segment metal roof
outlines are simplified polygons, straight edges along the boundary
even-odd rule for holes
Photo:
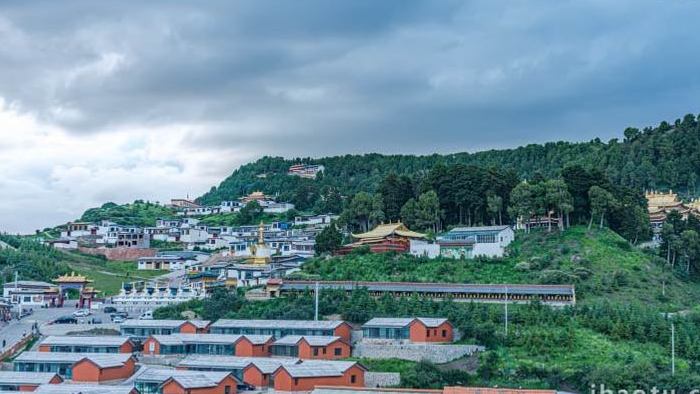
[[[241,357],[233,356],[189,355],[182,360],[177,367],[200,368],[207,368],[227,370],[243,369],[250,365],[254,365],[264,373],[271,373],[278,369],[281,365],[290,365],[297,364],[301,361],[297,358],[275,357],[276,358],[265,357]]]
[[[389,388],[368,388],[364,387],[324,386],[316,386],[310,394],[443,394],[443,390],[417,389]]]
[[[506,225],[502,225],[500,226],[486,226],[464,227],[456,227],[447,232],[450,233],[454,233],[458,232],[462,233],[479,232],[500,232],[511,227]]]
[[[145,382],[153,382],[162,384],[170,379],[174,380],[185,388],[194,388],[213,387],[219,384],[225,378],[232,373],[229,371],[197,371],[159,368],[144,367],[130,380]]]
[[[321,289],[337,289],[352,290],[356,288],[366,288],[370,291],[424,292],[429,293],[451,293],[502,294],[506,292],[510,294],[535,295],[561,295],[574,296],[574,285],[541,285],[519,284],[476,284],[442,283],[395,282],[330,281],[318,282]],[[312,289],[315,285],[315,281],[291,281],[283,280],[281,286],[282,290],[301,290]]]
[[[421,322],[427,327],[437,327],[448,321],[444,318],[428,318],[416,317],[414,318],[374,318],[363,324],[363,327],[396,327],[400,328],[405,327],[409,325],[413,322],[417,320]]]
[[[125,364],[133,356],[129,353],[78,353],[56,352],[46,352],[28,351],[20,354],[14,361],[17,362],[31,362],[54,363],[75,363],[84,359],[88,359],[101,368],[117,367]]]
[[[53,384],[41,385],[32,393],[43,394],[129,394],[134,390],[134,386],[120,385],[74,384],[72,383],[64,383],[62,384]]]
[[[298,378],[309,377],[336,376],[340,376],[351,367],[358,364],[352,361],[337,361],[315,360],[308,360],[298,364],[281,366],[293,377],[300,377]]]
[[[121,327],[148,328],[176,328],[187,322],[188,322],[194,325],[198,328],[204,328],[208,326],[211,322],[207,320],[181,320],[153,319],[149,320],[133,319],[128,319],[121,324]]]
[[[145,328],[176,328],[180,326],[186,322],[186,320],[161,320],[155,319],[149,320],[133,319],[129,319],[124,321],[121,325],[122,328],[126,327]]]
[[[173,345],[203,343],[228,344],[233,344],[244,338],[254,344],[265,344],[273,338],[268,335],[245,335],[213,334],[177,334],[165,335],[153,335],[152,337],[158,342],[165,345]]]
[[[258,328],[281,329],[334,329],[344,323],[344,321],[336,320],[321,320],[317,321],[309,320],[247,320],[225,319],[220,319],[211,325],[212,328],[216,327],[223,328]]]
[[[49,336],[40,342],[40,345],[70,345],[93,346],[120,346],[129,341],[129,337],[125,336],[119,336],[111,335],[109,336]]]
[[[13,384],[47,384],[58,375],[56,373],[46,372],[30,372],[8,371],[0,371],[0,385]]]
[[[342,338],[338,336],[308,336],[292,335],[288,335],[279,339],[272,344],[277,345],[292,346],[297,345],[302,339],[306,341],[310,346],[326,346]]]

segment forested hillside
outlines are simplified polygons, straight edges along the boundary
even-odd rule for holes
[[[700,127],[695,116],[690,114],[670,124],[664,121],[658,126],[641,129],[627,128],[621,138],[603,142],[598,139],[581,143],[555,142],[542,145],[534,144],[512,149],[428,156],[371,154],[285,160],[278,157],[266,157],[241,167],[219,185],[198,199],[203,203],[212,204],[227,199],[232,199],[258,189],[270,194],[279,194],[281,199],[294,202],[300,210],[312,209],[328,188],[336,188],[343,196],[351,196],[359,191],[373,192],[388,173],[418,177],[438,164],[462,164],[513,172],[519,179],[530,179],[537,176],[549,178],[558,177],[563,169],[573,164],[599,169],[615,184],[640,190],[649,189],[671,189],[692,195],[697,194],[700,165]],[[285,175],[289,166],[299,162],[324,164],[325,174],[314,181]]]

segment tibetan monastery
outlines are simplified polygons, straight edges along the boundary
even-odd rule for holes
[[[696,199],[689,203],[685,203],[679,199],[677,194],[670,191],[666,193],[654,191],[644,193],[648,204],[648,213],[655,239],[659,239],[662,227],[669,213],[676,210],[685,220],[691,213],[700,217],[700,200]]]
[[[346,254],[359,247],[365,246],[369,246],[371,252],[378,253],[392,251],[400,252],[404,253],[410,251],[410,244],[412,240],[425,240],[425,234],[420,233],[409,230],[403,223],[400,222],[396,223],[383,224],[379,225],[369,232],[358,234],[351,234],[356,241],[355,242],[344,246],[338,250],[337,254]]]

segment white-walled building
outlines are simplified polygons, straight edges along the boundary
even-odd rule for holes
[[[440,254],[446,257],[465,258],[471,258],[479,256],[490,257],[503,257],[507,246],[515,239],[515,231],[509,226],[505,225],[501,226],[461,227],[455,228],[437,238],[440,245]]]

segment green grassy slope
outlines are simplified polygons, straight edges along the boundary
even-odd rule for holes
[[[465,260],[416,258],[404,255],[380,254],[353,255],[326,259],[314,259],[303,266],[302,276],[332,280],[411,281],[425,282],[502,283],[575,284],[579,301],[606,299],[612,297],[619,301],[640,301],[662,306],[672,311],[692,306],[700,295],[700,286],[673,274],[659,258],[635,248],[617,234],[607,229],[590,229],[580,226],[571,228],[562,233],[541,231],[528,234],[519,233],[516,241],[510,247],[509,256],[502,259],[487,259]]]

